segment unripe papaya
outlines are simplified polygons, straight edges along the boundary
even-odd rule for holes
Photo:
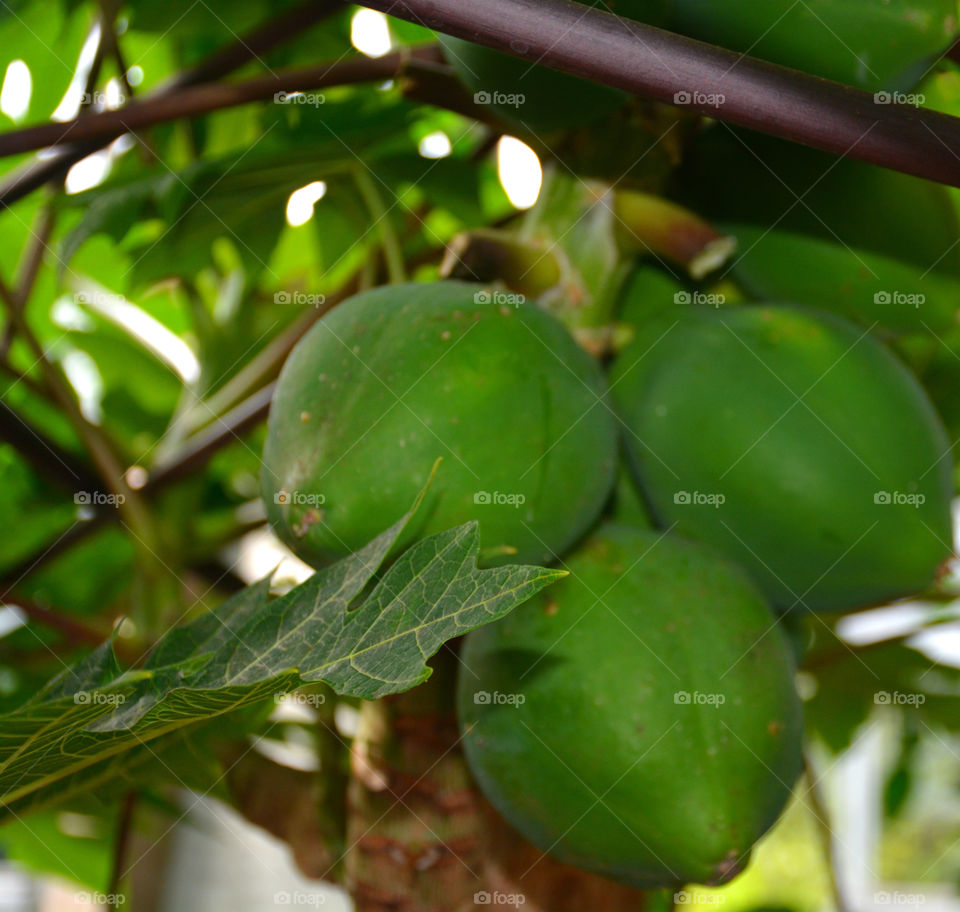
[[[612,369],[612,383],[632,466],[658,521],[714,546],[744,564],[776,606],[831,610],[849,609],[911,594],[928,586],[951,551],[950,501],[952,490],[950,445],[936,411],[914,376],[874,337],[838,318],[787,307],[743,306],[717,312],[693,308],[649,329],[649,334],[623,351]]]
[[[484,549],[501,549],[502,559],[547,563],[575,542],[599,514],[613,483],[617,458],[615,422],[605,400],[605,381],[597,366],[555,319],[529,303],[503,305],[489,289],[457,281],[384,287],[352,297],[319,320],[294,349],[282,371],[272,405],[263,462],[262,487],[270,521],[283,540],[308,562],[324,561],[356,550],[406,513],[438,458],[444,460],[404,542],[477,519]]]
[[[947,187],[845,158],[837,160],[821,152],[769,137],[720,127],[709,130],[692,148],[676,180],[676,197],[739,240],[731,269],[739,282],[757,300],[775,300],[834,311],[864,324],[899,332],[945,330],[957,324],[960,295],[960,223]]]
[[[730,880],[746,863],[753,843],[777,820],[801,767],[801,708],[793,685],[794,657],[766,602],[741,570],[700,545],[651,531],[608,523],[599,530],[568,560],[569,576],[501,621],[468,634],[462,649],[457,698],[466,756],[481,789],[505,818],[534,844],[562,861],[640,887],[667,887],[689,882],[716,884]]]

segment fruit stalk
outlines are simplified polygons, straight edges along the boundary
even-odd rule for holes
[[[364,6],[555,69],[718,119],[842,155],[960,187],[960,162],[952,150],[960,145],[960,119],[928,110],[894,104],[879,105],[872,94],[719,48],[568,0],[480,0],[466,5],[459,0],[362,0]]]
[[[690,211],[669,201],[648,194],[626,191],[615,194],[614,209],[620,224],[623,243],[630,249],[640,253],[653,253],[683,267],[693,279],[699,280],[720,267],[730,258],[736,248],[736,238],[721,233]]]
[[[479,229],[456,236],[448,247],[441,268],[442,277],[482,282],[501,281],[513,291],[530,298],[535,298],[557,285],[563,277],[556,255],[544,244],[520,240],[510,233],[487,229]]]

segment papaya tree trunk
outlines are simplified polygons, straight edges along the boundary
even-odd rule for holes
[[[609,912],[643,912],[647,894],[554,861],[515,832],[481,796],[471,777],[462,753],[453,704],[456,658],[446,651],[434,663],[434,676],[426,683],[408,693],[365,704],[352,751],[351,778],[348,790],[346,885],[359,912],[459,912],[488,904],[502,910],[533,912],[583,912],[594,907]]]

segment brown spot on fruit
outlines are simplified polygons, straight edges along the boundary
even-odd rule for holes
[[[740,862],[740,854],[736,849],[732,849],[714,868],[712,877],[707,883],[708,886],[719,886],[728,882],[740,873],[743,868]]]

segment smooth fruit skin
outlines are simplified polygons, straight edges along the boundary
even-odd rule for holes
[[[271,410],[263,461],[262,490],[270,521],[283,540],[308,563],[322,562],[357,550],[409,510],[439,457],[444,461],[403,543],[475,519],[480,523],[482,549],[509,548],[488,561],[549,562],[578,539],[598,515],[613,484],[616,464],[616,431],[600,369],[556,320],[531,304],[502,305],[490,289],[457,281],[384,287],[352,297],[326,315],[301,339],[282,370]]]
[[[702,546],[658,532],[611,524],[601,527],[566,563],[571,575],[500,621],[468,634],[462,650],[457,699],[466,756],[481,789],[503,816],[530,841],[560,860],[639,887],[725,882],[745,866],[752,845],[777,820],[801,766],[801,708],[793,685],[794,657],[767,604],[741,570]]]
[[[632,465],[659,523],[711,544],[746,567],[777,607],[833,611],[868,605],[915,593],[930,584],[951,550],[952,457],[946,433],[924,390],[906,368],[870,334],[834,317],[789,307],[749,306],[717,312],[695,309],[656,326],[622,353],[610,374],[616,405],[627,429],[626,442]]]

